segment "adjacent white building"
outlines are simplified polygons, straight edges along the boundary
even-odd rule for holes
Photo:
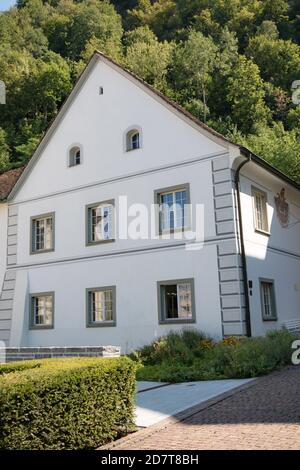
[[[217,339],[227,335],[260,335],[290,320],[300,320],[300,187],[261,159],[222,137],[150,87],[100,53],[95,53],[60,112],[25,169],[4,173],[0,178],[0,282],[2,289],[0,304],[0,339],[12,347],[120,345],[125,353],[173,330],[196,327]],[[197,223],[202,229],[203,241],[188,241],[181,237]],[[141,214],[145,207],[153,217],[147,234],[140,234],[146,223]],[[124,232],[123,221],[127,218],[130,224],[128,237]],[[194,216],[197,204],[201,209]]]

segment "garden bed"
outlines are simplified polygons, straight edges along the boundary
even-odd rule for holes
[[[265,337],[245,338],[228,337],[222,341],[216,342],[196,330],[183,330],[179,333],[172,333],[133,353],[130,357],[138,363],[137,380],[143,380],[169,382],[179,382],[203,380],[230,379],[238,379],[255,377],[266,374],[284,365],[291,364],[292,349],[291,344],[297,337],[284,330],[269,332]]]

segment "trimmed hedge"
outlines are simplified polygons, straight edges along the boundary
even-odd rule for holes
[[[0,364],[0,375],[5,374],[12,372],[21,371],[34,368],[39,367],[41,366],[41,362],[32,360],[30,361],[18,362],[14,362],[2,364]]]
[[[0,449],[41,450],[82,449],[92,449],[116,438],[122,431],[131,429],[133,425],[134,397],[135,393],[135,365],[129,358],[77,358],[49,359],[22,363],[23,370],[19,370],[19,364],[8,364],[12,371],[0,375]]]

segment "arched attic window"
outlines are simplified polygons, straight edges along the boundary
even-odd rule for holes
[[[130,129],[126,134],[126,150],[127,152],[141,148],[141,133],[140,129],[134,128],[135,129]]]
[[[79,146],[73,146],[69,151],[69,165],[70,167],[80,165],[81,163],[81,150]]]

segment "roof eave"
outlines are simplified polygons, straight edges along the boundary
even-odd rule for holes
[[[271,173],[281,179],[295,188],[295,189],[300,190],[300,185],[294,180],[289,177],[284,173],[277,169],[265,160],[254,153],[245,147],[243,146],[239,146],[241,153],[242,154],[252,161]]]

